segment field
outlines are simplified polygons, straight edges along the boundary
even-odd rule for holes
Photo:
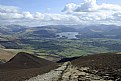
[[[19,26],[14,25],[16,26],[10,26],[6,27],[9,30],[3,31],[6,29],[4,29],[5,27],[1,28],[1,31],[4,33],[1,33],[0,40],[0,48],[4,49],[8,51],[11,51],[15,53],[22,52],[26,52],[34,54],[40,56],[47,55],[56,56],[61,58],[65,57],[84,56],[92,54],[100,53],[115,52],[121,52],[121,35],[120,37],[121,27],[119,26],[106,25],[92,26],[88,26],[83,28],[79,26],[78,27],[80,28],[73,28],[76,26],[65,26],[61,25],[53,26],[27,27],[28,28]],[[113,32],[114,28],[116,32]],[[15,29],[16,28],[18,29]],[[92,31],[93,30],[95,31]]]
[[[119,39],[114,39],[98,38],[94,38],[86,39],[88,38],[85,38],[81,39],[21,39],[16,40],[18,45],[18,48],[14,49],[13,50],[9,44],[9,48],[5,49],[11,51],[15,53],[21,52],[21,51],[30,53],[35,54],[39,56],[46,55],[58,56],[62,58],[65,57],[71,57],[80,56],[84,56],[92,54],[100,53],[115,52],[120,52],[121,50],[121,40]],[[22,48],[19,48],[20,47]]]

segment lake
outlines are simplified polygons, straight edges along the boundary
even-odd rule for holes
[[[80,34],[77,32],[63,32],[55,34],[60,36],[57,38],[67,37],[69,39],[77,39],[76,35]]]

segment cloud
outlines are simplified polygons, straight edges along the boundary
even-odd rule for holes
[[[85,2],[84,3],[80,3],[79,5],[73,3],[67,4],[63,10],[61,11],[66,12],[64,11],[69,12],[84,12],[95,11],[97,9],[98,5],[96,4],[96,0],[85,0]]]
[[[121,6],[120,5],[112,4],[108,4],[102,3],[104,4],[98,5],[96,2],[96,0],[85,0],[84,3],[80,3],[79,5],[73,3],[67,4],[63,10],[61,11],[66,12],[92,12],[103,11],[107,10],[114,11],[120,11],[121,10]]]
[[[14,24],[27,25],[31,26],[38,25],[50,25],[54,24],[52,25],[56,24],[55,25],[59,24],[57,25],[62,24],[75,24],[79,23],[77,24],[81,23],[79,18],[75,16],[70,14],[71,15],[64,14],[66,15],[62,14],[58,14],[44,13],[39,12],[31,13],[28,11],[22,11],[24,12],[20,11],[20,10],[19,8],[12,6],[8,7],[10,6],[2,6],[4,5],[0,6],[0,24]]]
[[[33,14],[33,17],[32,22],[34,22],[30,24],[35,25],[54,25],[67,24],[78,24],[76,23],[80,24],[81,23],[79,18],[75,16],[71,15],[68,15],[64,14],[66,15],[58,14],[53,14],[45,13],[35,12],[37,13]]]
[[[75,24],[75,25],[82,24],[112,24],[121,25],[121,6],[116,4],[105,4],[105,3],[98,5],[96,2],[96,0],[84,0],[84,2],[79,4],[77,4],[71,3],[66,5],[62,11],[66,13],[60,14],[55,14],[57,13],[51,14],[53,13],[47,13],[35,12],[31,13],[28,11],[21,11],[20,8],[14,6],[10,6],[0,5],[0,24],[14,24],[27,25],[31,26],[42,25],[64,25],[64,24],[68,25]],[[50,10],[51,12],[51,9]]]
[[[70,3],[69,5],[68,3],[62,11],[63,12],[72,12],[76,10],[76,9],[80,6],[73,3]]]
[[[3,13],[14,13],[19,12],[19,10],[18,12],[19,8],[14,6],[10,6],[0,5],[0,12]]]
[[[32,14],[29,12],[23,12],[22,14],[24,18],[31,19],[33,19],[34,18]]]
[[[118,26],[121,22],[121,6],[116,4],[108,4],[102,3],[104,4],[98,5],[96,2],[96,0],[84,0],[84,2],[79,4],[77,4],[71,3],[66,5],[62,11],[62,12],[66,12],[67,14],[71,14],[80,18],[80,20],[85,21],[88,23],[106,23],[104,22],[109,23],[111,24],[116,23],[118,22]]]

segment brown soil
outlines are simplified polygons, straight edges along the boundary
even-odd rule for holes
[[[32,77],[35,76],[48,72],[53,69],[57,68],[57,64],[53,62],[40,58],[37,57],[33,55],[26,53],[22,52],[20,53],[19,53],[14,57],[4,64],[1,64],[0,67],[0,81],[23,81]]]

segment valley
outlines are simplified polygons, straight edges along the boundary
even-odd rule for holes
[[[9,34],[2,32],[1,33],[0,42],[1,48],[5,49],[6,50],[11,51],[16,53],[21,52],[21,51],[35,54],[39,56],[46,55],[50,55],[60,57],[60,58],[69,57],[81,56],[84,55],[84,56],[97,53],[116,52],[120,52],[121,50],[121,45],[120,32],[119,32],[121,28],[119,26],[107,25],[98,25],[83,27],[83,25],[81,29],[81,26],[75,26],[78,28],[74,28],[72,24],[72,26],[56,25],[45,26],[35,27],[30,27],[16,25],[12,25],[4,27],[0,30],[3,31],[4,28],[8,29],[6,32],[9,32]],[[112,32],[112,30],[117,30],[117,32]],[[8,27],[12,27],[10,28],[9,28]]]
[[[0,81],[121,81],[121,0],[0,0]]]
[[[118,26],[105,25],[93,26],[86,27],[80,28],[80,26],[76,28],[73,28],[76,26],[67,26],[59,25],[55,26],[51,25],[51,26],[29,27],[20,26],[16,25],[11,25],[13,26],[8,26],[1,28],[0,37],[0,81],[37,81],[38,79],[41,81],[95,81],[120,81],[121,73],[121,41],[120,30],[121,28]],[[115,29],[117,32],[110,33]],[[103,27],[102,26],[105,28],[101,29]]]

